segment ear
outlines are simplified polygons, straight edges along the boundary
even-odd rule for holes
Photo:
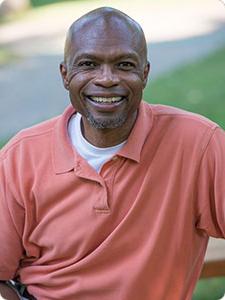
[[[144,72],[143,85],[144,89],[147,83],[148,79],[148,78],[150,71],[150,62],[148,61],[145,66],[144,68]]]
[[[61,63],[60,64],[60,71],[63,82],[63,84],[66,90],[67,89],[68,91],[69,87],[69,83],[67,73],[67,67],[65,63],[63,62]]]

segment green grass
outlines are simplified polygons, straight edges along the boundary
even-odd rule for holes
[[[5,145],[8,140],[9,139],[2,139],[4,140],[0,140],[0,149]]]
[[[8,63],[10,60],[10,56],[9,52],[2,49],[0,49],[0,66],[3,64]]]
[[[6,64],[8,64],[14,62],[20,58],[18,57],[20,56],[16,55],[9,50],[7,49],[0,49],[0,67]]]
[[[181,68],[171,73],[169,73],[149,83],[144,93],[144,99],[149,102],[175,106],[202,114],[218,123],[225,129],[225,48],[223,48],[205,59]]]
[[[225,293],[225,278],[214,278],[212,279],[204,279],[199,281],[192,299],[195,300],[217,300],[221,298]]]

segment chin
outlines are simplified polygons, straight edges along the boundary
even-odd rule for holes
[[[93,116],[88,116],[87,119],[90,125],[95,128],[98,129],[113,129],[121,127],[125,124],[126,120],[126,119],[127,118],[123,117],[112,119],[99,119],[91,117]]]

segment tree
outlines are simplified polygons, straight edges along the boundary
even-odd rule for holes
[[[30,1],[28,0],[0,0],[0,16],[5,16],[14,13],[19,12],[28,8],[30,4]]]

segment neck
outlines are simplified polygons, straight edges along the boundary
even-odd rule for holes
[[[130,119],[121,127],[109,129],[108,128],[104,129],[100,129],[92,127],[86,118],[82,117],[82,121],[81,126],[82,133],[86,140],[93,145],[100,148],[112,147],[121,143],[127,139],[135,123],[137,116],[137,112],[135,112],[133,116],[132,120]]]

